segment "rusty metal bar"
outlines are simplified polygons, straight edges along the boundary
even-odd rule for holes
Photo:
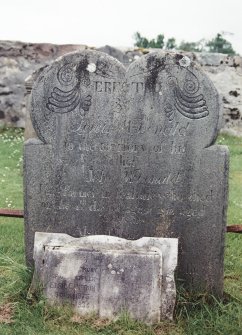
[[[227,226],[227,232],[239,233],[242,234],[242,225],[230,225],[232,226]]]
[[[9,209],[0,208],[0,216],[9,217],[23,218],[24,217],[24,213],[23,210],[19,210]]]

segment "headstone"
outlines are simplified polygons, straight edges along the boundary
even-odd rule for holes
[[[100,52],[88,50],[66,55],[44,70],[35,83],[32,92],[32,122],[39,139],[28,140],[25,145],[25,212],[27,261],[31,263],[35,231],[65,233],[76,237],[99,234],[118,236],[128,239],[137,239],[144,236],[163,237],[180,237],[178,276],[190,289],[221,294],[223,289],[223,269],[224,235],[226,222],[228,167],[228,152],[226,147],[213,145],[217,135],[221,103],[218,93],[212,83],[188,57],[176,54],[151,53],[136,60],[126,70],[123,65],[111,57]]]
[[[38,76],[43,70],[46,66],[44,66],[35,71],[29,76],[25,79],[25,91],[26,89],[25,96],[26,111],[25,118],[25,122],[24,137],[25,141],[29,139],[30,138],[36,138],[37,136],[32,124],[32,122],[30,116],[30,111],[31,107],[30,96],[32,89],[33,84],[34,82],[38,77]]]
[[[142,238],[134,242],[116,237],[98,235],[78,238],[74,238],[65,234],[37,233],[35,235],[34,257],[35,261],[35,273],[32,286],[32,290],[37,283],[43,287],[43,292],[49,302],[58,304],[67,302],[74,307],[79,314],[83,315],[95,313],[100,317],[112,319],[126,311],[134,318],[149,323],[156,323],[165,317],[172,320],[176,294],[174,273],[177,263],[178,239],[156,238]]]

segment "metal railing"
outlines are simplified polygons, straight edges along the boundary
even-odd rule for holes
[[[17,210],[13,209],[8,209],[0,208],[0,216],[9,217],[23,218],[24,216],[24,212],[23,210],[15,209]]]

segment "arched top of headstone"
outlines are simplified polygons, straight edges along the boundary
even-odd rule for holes
[[[191,141],[191,146],[199,148],[205,148],[212,144],[215,140],[217,136],[221,105],[219,94],[211,81],[201,70],[199,66],[188,57],[180,54],[175,53],[153,52],[141,57],[130,65],[127,71],[127,76],[135,82],[143,83],[143,94],[145,98],[142,102],[144,106],[148,103],[155,120],[161,123],[163,127],[162,135],[164,141],[168,140],[166,135],[170,128],[175,129],[177,125],[185,137]],[[137,96],[137,101],[141,98]],[[178,137],[176,133],[174,137]],[[157,114],[157,119],[154,115]],[[150,103],[151,100],[155,102]]]
[[[58,129],[61,123],[60,118],[67,119],[74,124],[76,118],[85,117],[89,114],[102,106],[98,105],[95,96],[95,92],[102,90],[109,96],[115,91],[114,85],[111,87],[109,83],[119,80],[124,80],[125,70],[124,66],[116,59],[104,53],[90,50],[83,50],[85,51],[71,53],[59,58],[44,71],[38,78],[33,87],[32,94],[32,104],[31,113],[33,125],[40,139],[46,143],[53,143],[56,137],[56,133],[66,131],[62,129]],[[101,88],[99,83],[104,83],[103,87]]]
[[[32,92],[32,117],[33,125],[40,139],[46,143],[53,143],[60,135],[65,137],[74,123],[89,118],[99,120],[107,118],[113,124],[110,131],[114,137],[126,137],[126,121],[140,122],[141,131],[131,135],[144,137],[144,129],[151,134],[148,137],[152,140],[155,135],[159,142],[165,142],[172,128],[174,133],[173,137],[182,136],[186,138],[187,145],[196,148],[205,148],[212,144],[216,138],[218,131],[219,117],[221,105],[218,93],[209,78],[200,70],[198,66],[187,57],[180,54],[157,52],[151,53],[136,60],[126,70],[120,62],[105,54],[97,51],[86,50],[79,52],[65,55],[44,70],[35,83]]]

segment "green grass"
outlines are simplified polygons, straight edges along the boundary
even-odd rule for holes
[[[229,201],[227,218],[228,222],[228,225],[242,224],[242,138],[226,136],[220,136],[218,140],[218,144],[225,144],[229,146],[230,154],[230,164],[229,187]],[[227,234],[226,239],[225,262],[225,288],[226,292],[242,301],[242,234]]]
[[[75,316],[69,307],[49,307],[42,296],[29,296],[28,289],[31,279],[31,272],[25,267],[24,262],[23,220],[0,217],[0,335],[7,335],[107,335],[199,335],[242,335],[242,234],[226,234],[225,270],[225,298],[221,301],[216,301],[213,297],[201,296],[191,296],[180,287],[178,290],[177,303],[174,322],[164,322],[150,327],[130,319],[125,313],[115,322],[102,321],[93,316],[83,318]],[[23,208],[22,191],[22,154],[23,140],[22,131],[14,129],[0,132],[0,207],[7,208]],[[219,136],[217,143],[229,145],[231,158],[230,162],[228,224],[242,224],[242,139],[228,136]],[[2,322],[8,320],[12,314],[12,323]]]

